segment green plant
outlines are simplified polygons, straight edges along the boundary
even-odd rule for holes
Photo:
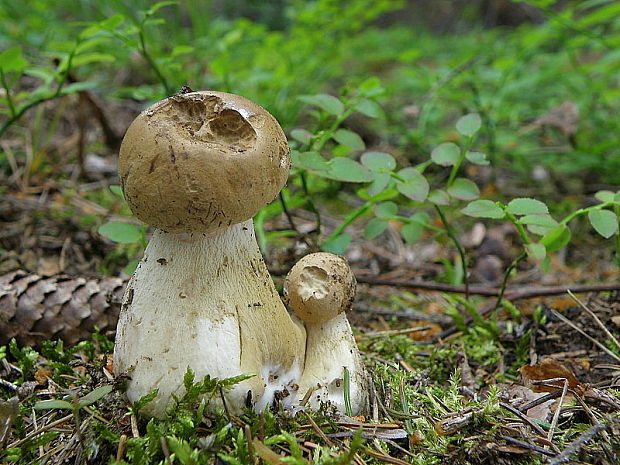
[[[501,293],[497,300],[496,308],[500,305],[508,279],[519,263],[529,257],[536,262],[544,262],[548,253],[556,252],[567,245],[572,237],[568,224],[579,216],[587,216],[594,230],[606,239],[616,235],[616,247],[618,251],[618,216],[620,212],[620,192],[600,191],[594,196],[600,203],[573,212],[558,222],[553,218],[544,202],[530,198],[517,198],[505,203],[480,198],[480,191],[475,181],[459,176],[464,162],[482,166],[490,165],[485,153],[471,150],[476,137],[482,127],[482,118],[477,114],[467,114],[456,121],[455,127],[462,140],[461,146],[451,142],[441,143],[432,150],[429,159],[415,166],[398,169],[395,158],[388,153],[364,152],[358,161],[345,156],[361,152],[365,147],[359,135],[340,127],[349,115],[360,110],[360,101],[368,102],[368,97],[382,93],[377,80],[368,80],[355,91],[341,99],[324,94],[304,97],[304,101],[320,109],[316,116],[318,124],[314,131],[294,130],[291,135],[299,144],[293,152],[293,166],[297,169],[307,204],[317,217],[317,229],[319,233],[321,223],[317,208],[312,203],[313,194],[308,187],[307,174],[332,181],[369,184],[355,193],[364,203],[347,215],[340,224],[322,243],[322,249],[336,253],[343,253],[353,238],[344,231],[350,224],[362,217],[372,216],[365,229],[365,238],[371,239],[381,234],[393,220],[402,222],[401,234],[408,243],[416,242],[424,229],[444,234],[452,241],[459,254],[461,270],[467,270],[467,258],[463,247],[448,215],[455,203],[468,202],[459,212],[470,217],[509,221],[515,228],[522,242],[523,251],[506,269]],[[435,175],[434,183],[424,172],[432,165],[450,169],[446,179]],[[403,207],[416,208],[416,212],[409,217],[398,213]],[[432,208],[438,214],[441,226],[431,221],[428,212]],[[462,276],[467,291],[468,286],[467,271]],[[437,184],[438,179],[441,185],[431,191],[430,184]],[[530,234],[541,236],[537,242],[531,239]],[[331,153],[331,158],[324,158],[324,153]],[[326,145],[332,139],[336,145]],[[379,116],[374,112],[368,116]]]

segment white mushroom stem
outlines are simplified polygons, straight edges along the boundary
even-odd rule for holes
[[[348,321],[344,312],[334,318],[324,323],[305,323],[307,333],[306,360],[298,394],[298,403],[307,399],[307,405],[317,409],[323,403],[331,402],[340,412],[347,413],[345,402],[345,391],[347,387],[350,398],[351,415],[363,414],[367,407],[368,397],[367,388],[367,376]],[[345,387],[344,378],[345,368],[349,374],[349,385]]]
[[[303,257],[291,270],[286,279],[285,286],[285,295],[288,305],[304,323],[307,336],[306,357],[296,403],[304,403],[317,409],[321,403],[330,403],[343,413],[362,414],[367,408],[367,375],[349,324],[344,311],[351,308],[355,290],[355,278],[344,258],[328,253],[315,253]],[[345,386],[345,369],[349,375],[349,384]],[[345,400],[345,393],[350,397],[350,405]]]
[[[304,361],[305,332],[302,326],[291,318],[280,300],[256,243],[252,219],[212,233],[175,234],[156,230],[126,291],[117,333],[115,357],[115,371],[130,376],[127,392],[130,401],[134,402],[155,389],[159,389],[159,396],[149,404],[144,413],[160,417],[172,400],[171,394],[183,395],[183,377],[188,367],[196,373],[196,380],[208,375],[222,379],[248,373],[258,375],[241,383],[225,395],[228,407],[236,413],[245,405],[261,410],[278,396],[286,406],[292,403]]]

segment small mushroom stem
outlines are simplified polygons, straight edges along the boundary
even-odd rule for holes
[[[160,417],[174,396],[183,395],[183,377],[188,367],[194,371],[198,380],[207,375],[222,379],[248,373],[257,375],[239,384],[226,394],[227,403],[236,413],[248,404],[260,411],[276,397],[281,398],[285,405],[292,403],[304,360],[305,332],[302,326],[290,317],[280,299],[256,243],[252,219],[211,233],[172,233],[156,230],[135,273],[126,290],[117,332],[115,359],[116,373],[126,373],[130,378],[127,394],[132,403],[156,388],[160,390],[157,399],[149,404],[144,413]]]
[[[321,403],[331,403],[341,412],[361,415],[367,408],[367,375],[347,318],[345,312],[351,307],[355,290],[355,278],[345,259],[329,253],[317,253],[305,256],[290,270],[285,282],[285,297],[289,306],[304,323],[307,335],[306,357],[297,398],[297,404],[307,398],[309,406],[317,409]],[[350,413],[345,403],[345,389],[349,389]],[[350,384],[345,387],[344,378],[345,369],[349,372]]]
[[[317,409],[321,403],[331,403],[341,412],[347,412],[344,395],[345,389],[349,388],[351,414],[356,415],[364,413],[368,401],[366,373],[349,323],[344,312],[324,323],[305,323],[307,335],[306,357],[305,368],[302,376],[298,393],[298,399],[302,399],[309,390],[313,391],[308,400],[308,405]],[[350,375],[350,381],[347,387],[344,383],[344,371],[346,367]]]

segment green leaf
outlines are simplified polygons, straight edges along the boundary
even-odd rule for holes
[[[16,71],[21,73],[29,63],[23,58],[22,51],[21,47],[17,46],[8,49],[1,53],[0,54],[0,68],[4,72]]]
[[[375,207],[375,215],[379,218],[388,218],[397,215],[398,211],[398,207],[396,203],[391,201],[388,201],[377,204]]]
[[[476,113],[471,113],[473,114],[468,114],[460,118],[459,119],[456,124],[456,128],[459,133],[465,136],[472,136],[480,130],[481,126],[481,120],[480,115]]]
[[[462,213],[468,216],[480,218],[501,219],[505,217],[505,211],[495,203],[489,200],[476,200],[469,203],[466,207],[461,210]]]
[[[66,409],[73,410],[77,407],[70,402],[62,400],[45,400],[37,402],[34,406],[34,409],[40,410],[47,409]]]
[[[603,203],[609,202],[613,202],[615,199],[616,194],[614,192],[606,190],[601,190],[603,191],[598,191],[595,195],[596,199]]]
[[[384,89],[382,88],[380,79],[374,76],[369,78],[368,78],[360,84],[358,88],[361,93],[367,96],[375,96],[380,94],[384,92]]]
[[[458,199],[463,200],[473,200],[478,198],[480,194],[479,188],[477,186],[474,182],[468,179],[464,178],[456,178],[452,184],[452,185],[447,188],[447,193],[451,196]]]
[[[535,261],[540,262],[545,259],[546,255],[546,249],[544,245],[535,243],[525,244],[525,249],[529,257]]]
[[[444,190],[436,189],[430,192],[428,196],[428,201],[440,206],[444,206],[449,205],[450,199],[447,193]]]
[[[429,224],[430,218],[428,214],[424,212],[419,212],[411,216],[412,221],[407,223],[403,225],[400,231],[402,236],[408,244],[412,244],[418,241],[421,237],[424,230],[424,224]]]
[[[466,159],[470,162],[477,165],[484,166],[488,166],[490,163],[488,159],[486,158],[486,154],[482,153],[483,152],[468,151],[466,155]]]
[[[605,238],[609,238],[610,237],[618,232],[618,218],[615,213],[609,210],[599,209],[592,209],[588,211],[588,218],[592,226],[599,234]]]
[[[152,15],[158,11],[160,9],[167,6],[173,5],[177,5],[179,1],[161,1],[156,3],[144,13],[148,16]]]
[[[391,181],[391,177],[389,173],[379,173],[375,172],[374,175],[375,179],[368,187],[368,194],[373,197],[379,194],[384,191],[390,182]]]
[[[337,141],[337,142],[350,148],[353,150],[361,150],[365,149],[365,144],[361,137],[356,133],[350,130],[346,129],[338,129],[332,136],[333,139]]]
[[[404,182],[398,181],[396,185],[398,191],[405,196],[415,201],[422,202],[427,198],[429,190],[429,184],[425,177],[418,171],[414,168],[409,167],[402,169],[397,174],[406,180]]]
[[[565,225],[561,225],[549,231],[545,236],[541,237],[540,243],[544,245],[548,253],[552,253],[557,251],[561,249],[567,245],[570,241],[571,237],[571,232],[569,228]]]
[[[528,198],[517,198],[509,202],[507,206],[507,211],[512,214],[519,215],[544,215],[549,213],[548,208],[545,203],[534,199]]]
[[[122,199],[124,199],[124,194],[121,187],[118,185],[110,185],[109,188],[111,192],[117,196]]]
[[[369,239],[373,239],[377,237],[387,229],[388,225],[388,221],[381,218],[372,218],[367,224],[364,231],[364,238]]]
[[[195,51],[195,47],[187,45],[178,45],[180,46],[175,46],[171,52],[171,57],[176,57],[182,55],[193,53]]]
[[[131,243],[139,241],[142,237],[142,233],[136,225],[124,222],[108,222],[99,227],[98,233],[107,238],[115,242],[122,243]]]
[[[432,150],[431,154],[431,158],[433,162],[439,165],[444,166],[449,166],[453,165],[457,163],[460,156],[461,150],[457,145],[451,142],[446,142],[437,146]]]
[[[346,234],[342,234],[328,240],[322,245],[321,250],[339,255],[344,254],[351,242],[352,236]]]
[[[549,215],[525,215],[519,219],[519,223],[526,225],[527,227],[532,233],[540,235],[544,235],[559,225],[559,223]]]
[[[362,164],[372,171],[393,171],[396,167],[396,161],[393,156],[387,153],[381,152],[367,152],[361,155],[360,160]]]
[[[318,94],[314,95],[303,95],[298,97],[299,100],[310,105],[316,106],[331,114],[338,116],[342,114],[345,109],[344,105],[338,98],[331,95],[325,94]]]
[[[341,157],[330,160],[330,164],[329,171],[322,176],[339,181],[350,182],[369,182],[374,180],[373,174],[365,167],[358,162],[350,159]]]
[[[291,152],[292,163],[295,168],[307,170],[318,175],[322,175],[326,173],[330,170],[330,163],[317,152],[299,152],[295,150]]]
[[[79,399],[78,403],[80,407],[88,406],[93,403],[102,398],[108,394],[113,390],[113,385],[105,385],[97,388],[92,391]]]
[[[361,113],[371,118],[377,118],[382,117],[383,111],[380,105],[376,102],[372,100],[368,99],[362,99],[357,105],[357,110]]]
[[[292,138],[302,143],[302,144],[306,144],[310,142],[315,136],[310,132],[304,129],[298,129],[293,129],[290,134]]]
[[[72,63],[73,66],[76,67],[91,63],[96,63],[111,62],[117,60],[114,56],[109,54],[96,52],[90,53],[84,53],[74,57]]]
[[[154,389],[147,394],[143,396],[137,401],[133,404],[133,409],[136,413],[137,412],[143,408],[149,403],[153,401],[157,396],[159,392],[159,390],[158,389]]]

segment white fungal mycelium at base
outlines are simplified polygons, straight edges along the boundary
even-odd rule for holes
[[[159,390],[159,396],[144,409],[144,414],[162,416],[173,395],[183,395],[183,377],[188,367],[195,371],[197,381],[206,375],[222,379],[249,373],[257,375],[238,384],[224,395],[231,412],[239,412],[244,405],[260,410],[273,402],[276,397],[289,406],[297,395],[298,383],[303,366],[306,341],[304,327],[286,312],[264,263],[255,239],[252,219],[211,233],[174,234],[156,230],[134,275],[128,285],[118,326],[115,355],[115,371],[129,375],[127,394],[132,403],[155,389]],[[209,406],[211,410],[222,405],[216,397]]]

